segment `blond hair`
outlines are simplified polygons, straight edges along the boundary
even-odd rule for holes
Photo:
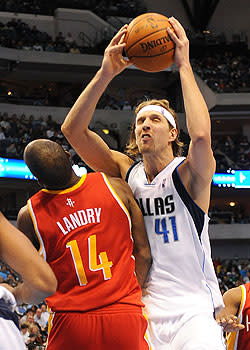
[[[184,144],[180,141],[179,136],[180,130],[178,120],[175,111],[170,107],[169,102],[168,100],[164,99],[159,100],[155,99],[151,99],[151,100],[144,101],[137,106],[135,110],[135,116],[137,115],[140,110],[144,107],[148,105],[156,105],[161,106],[168,110],[172,115],[174,118],[176,124],[176,128],[178,133],[176,139],[172,142],[172,146],[173,154],[175,157],[183,155],[182,154]],[[135,122],[134,122],[131,128],[131,130],[128,143],[126,146],[125,151],[126,154],[133,158],[137,158],[141,156],[140,152],[136,143],[135,132]],[[174,127],[169,123],[170,130]]]

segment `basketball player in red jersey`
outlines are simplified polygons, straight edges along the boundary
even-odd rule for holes
[[[28,204],[20,210],[18,217],[18,227],[29,237],[52,268],[58,280],[57,292],[46,300],[54,315],[48,341],[48,350],[93,350],[143,350],[149,349],[148,342],[144,339],[147,323],[142,313],[141,290],[151,263],[151,256],[142,216],[128,185],[122,179],[108,178],[103,173],[90,173],[80,178],[73,172],[69,157],[58,143],[42,139],[31,142],[24,151],[24,160],[43,188],[28,200]]]
[[[233,288],[224,293],[223,298],[224,303],[225,307],[217,316],[217,322],[222,325],[223,325],[225,330],[228,331],[226,338],[227,342],[227,350],[245,350],[249,349],[250,343],[250,283],[246,283],[235,288]]]

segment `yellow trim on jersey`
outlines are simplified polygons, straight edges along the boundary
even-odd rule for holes
[[[84,174],[81,178],[77,183],[78,184],[76,184],[69,188],[61,190],[54,190],[42,189],[41,191],[52,194],[60,194],[58,195],[68,193],[72,191],[73,191],[81,186],[84,182],[86,178],[87,174]]]
[[[48,336],[50,332],[53,325],[53,321],[55,314],[55,313],[50,310],[52,309],[49,309],[50,315],[49,314],[48,325]]]
[[[241,291],[241,301],[239,309],[238,316],[239,317],[242,312],[243,308],[245,304],[246,298],[246,291],[244,285],[240,285]]]
[[[152,349],[148,336],[148,328],[147,326],[146,332],[144,336],[145,339],[148,345],[148,350],[152,350]],[[147,315],[143,310],[143,316],[146,320],[148,324],[148,319]]]
[[[102,177],[103,175],[104,180],[108,187],[110,191],[114,197],[117,201],[118,203],[125,212],[128,218],[129,223],[130,227],[130,231],[132,226],[131,221],[131,217],[127,208],[115,190],[109,181],[107,177],[104,173],[101,172]]]
[[[231,333],[226,333],[226,336],[227,350],[237,350],[238,340],[239,332],[229,332]],[[239,309],[237,317],[237,323],[242,323],[242,312],[245,304],[246,298],[246,291],[244,285],[240,285],[241,291],[241,300]]]
[[[30,216],[32,220],[33,225],[35,233],[40,245],[38,253],[46,260],[46,253],[45,248],[43,242],[43,241],[39,232],[36,220],[35,214],[34,214],[30,198],[27,202],[27,206],[29,211]]]

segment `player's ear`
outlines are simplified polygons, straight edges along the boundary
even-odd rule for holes
[[[169,131],[170,135],[170,139],[169,137],[170,141],[173,141],[177,138],[178,134],[178,130],[175,128],[173,128]]]
[[[64,151],[70,160],[72,159],[70,158],[72,158],[70,153],[68,151]]]

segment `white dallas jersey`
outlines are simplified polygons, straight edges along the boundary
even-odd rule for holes
[[[162,317],[166,315],[176,315],[188,312],[195,314],[202,312],[214,312],[215,308],[223,306],[223,302],[211,257],[211,252],[208,231],[208,216],[202,209],[198,207],[187,192],[178,175],[177,168],[185,158],[177,157],[153,179],[149,185],[144,168],[143,162],[136,163],[128,170],[127,180],[142,211],[150,244],[153,261],[145,291],[143,300],[146,306],[149,317]]]

